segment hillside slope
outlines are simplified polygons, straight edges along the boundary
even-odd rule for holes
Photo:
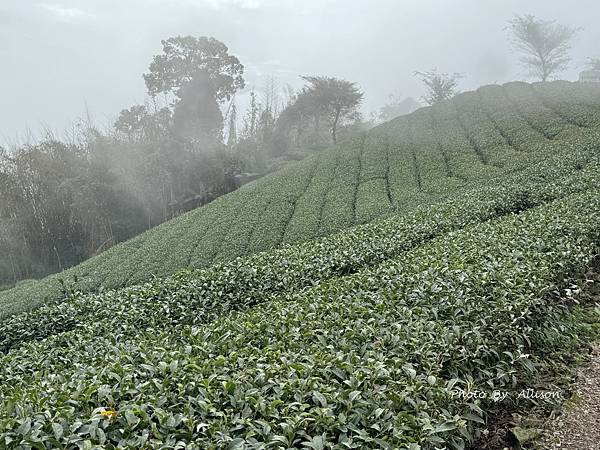
[[[382,162],[389,180],[391,204],[402,198],[414,201],[400,212],[314,240],[254,254],[121,289],[92,293],[72,292],[64,299],[4,318],[0,323],[0,448],[146,448],[231,449],[298,448],[327,449],[360,448],[430,450],[441,448],[464,449],[480,435],[496,402],[490,398],[462,398],[460,392],[510,392],[505,409],[528,401],[516,398],[520,390],[533,387],[577,351],[590,333],[590,310],[580,313],[570,299],[577,276],[600,251],[600,132],[597,119],[600,87],[555,83],[541,86],[518,84],[486,88],[380,127],[365,137],[384,136],[391,142],[409,142]],[[372,178],[365,145],[355,206],[359,204],[361,187],[380,178]],[[498,107],[470,110],[462,106],[470,101],[478,105],[489,97]],[[464,112],[445,124],[451,107]],[[411,174],[409,178],[393,178],[392,173]],[[427,123],[415,135],[414,123]],[[407,154],[408,166],[400,164],[402,154]],[[162,258],[173,256],[165,247]]]
[[[0,317],[38,306],[45,298],[54,299],[62,296],[63,287],[59,279],[71,284],[76,279],[76,288],[86,292],[135,284],[147,280],[152,276],[164,277],[184,268],[198,268],[287,244],[299,243],[395,213],[404,214],[421,205],[428,205],[461,190],[494,180],[553,154],[564,145],[576,145],[600,127],[600,96],[595,86],[558,82],[535,85],[520,83],[486,87],[430,108],[425,108],[376,128],[353,140],[302,161],[220,198],[212,203],[166,223],[60,274],[0,294]]]
[[[455,394],[461,390],[510,391],[513,399],[521,389],[537,385],[535,376],[553,361],[578,350],[587,328],[573,321],[565,305],[557,304],[553,292],[571,286],[572,279],[598,251],[600,244],[600,148],[579,151],[570,149],[518,176],[508,177],[502,186],[484,187],[461,198],[342,232],[318,242],[289,247],[135,287],[92,295],[76,295],[28,314],[16,315],[0,324],[4,356],[0,355],[0,445],[4,448],[242,448],[355,448],[462,449],[479,435],[493,402],[479,399],[466,402]]]

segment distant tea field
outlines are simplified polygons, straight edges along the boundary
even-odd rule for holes
[[[247,185],[61,273],[0,293],[0,448],[39,449],[151,448],[310,449],[348,448],[465,449],[479,438],[494,404],[486,400],[466,402],[455,393],[475,389],[517,391],[532,384],[556,362],[579,350],[592,328],[581,316],[584,305],[560,300],[600,251],[600,84],[560,82],[529,84],[517,82],[484,87],[398,118]]]
[[[404,214],[419,206],[428,205],[469,188],[501,181],[505,174],[525,170],[530,164],[544,159],[567,146],[576,147],[594,142],[600,122],[600,95],[597,85],[559,82],[532,85],[518,82],[500,86],[490,86],[459,95],[453,100],[420,110],[373,129],[362,136],[302,161],[244,187],[205,206],[159,226],[57,275],[0,294],[0,316],[29,309],[48,299],[62,296],[61,280],[71,285],[75,279],[77,289],[88,292],[102,288],[116,288],[146,281],[151,276],[164,277],[186,268],[199,268],[288,244],[293,244],[329,235],[343,229],[394,214]]]

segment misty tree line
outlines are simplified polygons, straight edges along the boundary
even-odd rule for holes
[[[557,76],[568,68],[571,58],[570,53],[572,41],[583,29],[570,27],[551,21],[539,19],[532,15],[520,15],[516,14],[509,22],[507,28],[512,46],[520,55],[520,63],[529,76],[542,82],[546,82]],[[464,76],[459,73],[450,74],[446,73],[441,73],[436,69],[425,72],[416,71],[415,75],[423,82],[426,88],[426,93],[422,98],[427,104],[431,105],[451,98],[458,93],[458,82]],[[600,58],[589,58],[587,64],[588,69],[600,71]]]
[[[162,41],[163,51],[154,57],[144,78],[149,97],[145,104],[135,105],[122,111],[111,130],[102,131],[87,123],[67,140],[50,136],[38,143],[23,145],[10,150],[0,148],[0,285],[8,286],[20,280],[39,277],[69,267],[145,230],[237,188],[241,174],[266,172],[284,160],[294,158],[294,151],[329,145],[361,124],[358,110],[363,94],[354,83],[329,77],[318,76],[304,77],[305,86],[297,92],[290,90],[283,99],[274,80],[261,96],[252,90],[248,109],[238,118],[234,95],[245,87],[243,66],[221,41],[207,37],[179,36]]]

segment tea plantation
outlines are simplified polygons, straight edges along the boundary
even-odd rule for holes
[[[101,288],[116,288],[170,275],[184,268],[197,268],[289,244],[293,244],[328,235],[348,227],[393,214],[404,214],[419,206],[428,205],[469,188],[501,180],[504,174],[525,169],[530,164],[554,153],[565,146],[577,146],[582,139],[593,139],[600,123],[600,98],[597,87],[560,82],[534,85],[514,82],[503,86],[490,86],[458,96],[454,101],[423,109],[376,128],[352,141],[288,167],[113,248],[71,269],[43,280],[0,293],[0,317],[34,307],[44,300],[62,297],[61,280],[70,284],[76,279],[78,290],[91,292]]]
[[[359,137],[264,178],[51,278],[0,294],[0,448],[190,448],[311,448],[467,449],[486,426],[492,401],[457,397],[458,390],[517,390],[530,386],[555,363],[578,351],[592,329],[589,314],[562,295],[600,250],[600,86],[555,82],[532,85],[521,83],[485,87],[385,124]]]

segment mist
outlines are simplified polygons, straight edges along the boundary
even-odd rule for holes
[[[324,449],[582,450],[596,448],[600,440],[600,70],[599,0],[131,0],[3,0],[0,9],[0,449],[58,448]]]
[[[533,14],[542,19],[558,20],[565,25],[584,28],[573,42],[572,64],[560,77],[574,81],[588,57],[597,56],[598,33],[595,27],[600,8],[597,2],[586,0],[576,2],[531,0],[526,2],[515,0],[504,1],[382,0],[374,1],[292,0],[129,0],[125,2],[111,0],[43,1],[26,0],[0,4],[0,55],[2,62],[0,90],[0,135],[5,141],[19,142],[46,127],[60,134],[78,118],[90,116],[98,125],[110,126],[123,108],[145,101],[146,95],[142,76],[154,55],[160,52],[162,39],[178,35],[211,36],[224,42],[245,67],[246,88],[236,95],[240,110],[246,106],[250,89],[261,91],[271,77],[282,87],[289,84],[297,88],[302,85],[301,75],[327,75],[356,81],[365,93],[361,111],[367,116],[385,103],[389,95],[419,98],[423,93],[422,83],[413,76],[414,71],[436,69],[464,74],[459,87],[468,90],[487,84],[528,78],[521,68],[507,38],[506,23],[515,14]]]

